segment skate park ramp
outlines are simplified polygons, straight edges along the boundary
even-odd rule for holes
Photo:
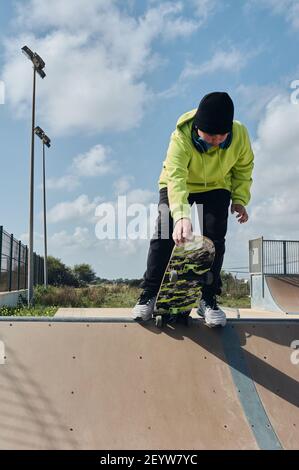
[[[293,313],[299,313],[299,276],[266,276],[266,280],[267,286],[275,302],[280,309],[285,312],[290,314]]]
[[[268,310],[268,311],[284,313],[291,315],[299,315],[299,275],[264,275],[264,282],[262,275],[253,275],[251,280],[252,284],[251,291],[251,305],[253,309],[258,310]]]
[[[168,325],[159,331],[152,322],[138,324],[121,314],[117,317],[80,318],[28,319],[2,318],[0,322],[0,420],[0,449],[96,449],[100,450],[131,449],[296,449],[299,445],[299,396],[298,392],[299,366],[294,359],[297,353],[291,346],[294,341],[299,340],[299,321],[295,319],[242,320],[230,319],[225,329],[209,329],[199,320],[194,320],[191,327],[180,325]]]

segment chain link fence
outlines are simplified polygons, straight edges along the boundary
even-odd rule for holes
[[[22,290],[27,288],[28,258],[28,247],[24,245],[13,237],[13,234],[7,233],[0,225],[0,292],[6,292]],[[44,258],[34,253],[33,257],[34,267],[34,285],[43,284],[44,280]]]

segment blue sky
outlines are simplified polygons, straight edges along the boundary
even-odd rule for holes
[[[52,138],[53,146],[47,153],[47,191],[49,254],[61,258],[68,266],[88,261],[100,277],[139,277],[144,273],[148,240],[99,241],[95,235],[95,208],[101,202],[115,203],[119,194],[126,194],[130,202],[148,205],[158,201],[157,182],[171,133],[179,116],[197,106],[203,95],[210,91],[227,90],[235,100],[236,118],[248,126],[256,158],[252,199],[249,207],[250,223],[241,226],[230,216],[225,268],[247,267],[249,239],[262,235],[269,238],[299,239],[297,193],[299,166],[297,162],[299,147],[297,139],[299,120],[299,106],[291,101],[291,83],[299,78],[298,56],[299,4],[298,0],[248,0],[240,1],[192,0],[180,1],[138,0],[88,0],[53,0],[49,9],[47,0],[26,0],[10,2],[0,0],[0,78],[5,84],[5,103],[0,106],[1,171],[1,224],[23,242],[28,243],[28,200],[30,127],[31,67],[19,50],[25,44],[38,52],[46,61],[47,79],[38,81],[37,122]],[[36,141],[35,250],[42,254],[41,146]]]

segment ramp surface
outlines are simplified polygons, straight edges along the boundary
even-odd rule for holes
[[[290,313],[299,313],[299,276],[266,276],[266,282],[269,290],[273,298],[277,305],[283,312]]]
[[[251,279],[252,280],[251,297],[251,306],[253,310],[258,310],[269,311],[288,314],[297,315],[299,314],[299,275],[265,275],[263,280],[263,275],[253,275]]]
[[[0,370],[0,449],[226,449],[299,448],[299,426],[298,389],[299,367],[290,362],[290,342],[299,337],[299,322],[294,321],[285,323],[261,322],[257,325],[232,320],[224,330],[208,329],[198,320],[189,328],[183,326],[167,327],[161,331],[150,323],[142,325],[120,318],[119,322],[102,321],[98,322],[52,320],[48,322],[0,321],[0,336],[5,352]],[[251,388],[250,398],[245,394]]]

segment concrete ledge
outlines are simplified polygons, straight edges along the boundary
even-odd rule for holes
[[[106,318],[114,317],[121,318],[130,318],[131,316],[132,308],[59,308],[55,314],[55,318],[87,318],[99,318],[97,317]],[[193,309],[191,315],[194,318],[199,318],[196,312],[196,309]],[[233,316],[236,317],[236,315]]]
[[[130,318],[132,308],[59,308],[53,318],[66,318],[64,319],[73,318],[81,319],[92,318]],[[240,319],[248,320],[249,319],[263,320],[280,319],[290,320],[290,315],[282,313],[266,311],[258,311],[251,309],[228,308],[224,307],[223,308],[229,320]],[[194,308],[191,314],[192,318],[198,319],[199,317]],[[299,315],[292,315],[292,319],[299,319]]]
[[[18,303],[20,294],[21,295],[27,298],[27,294],[28,290],[24,290],[8,292],[0,292],[0,307],[5,307],[3,306],[12,307],[16,307]]]

